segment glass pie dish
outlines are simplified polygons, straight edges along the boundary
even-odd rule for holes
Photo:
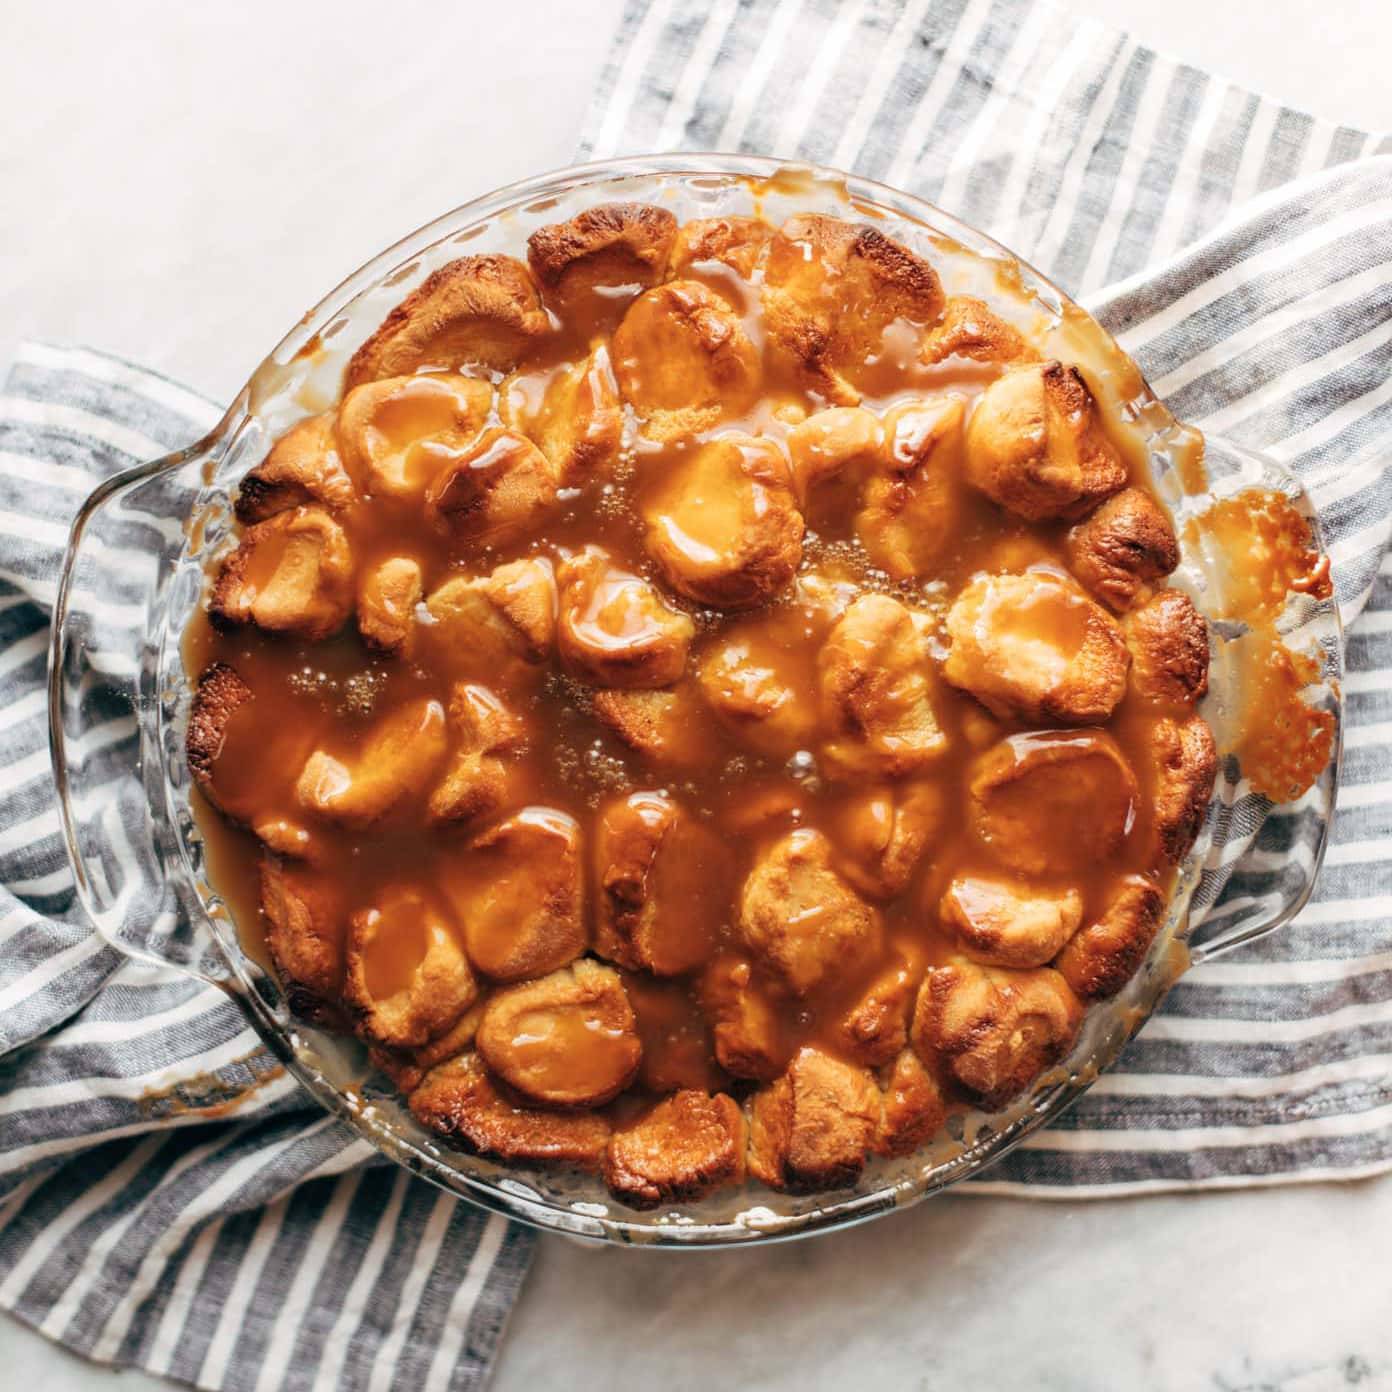
[[[207,566],[230,545],[235,486],[286,429],[333,402],[348,356],[401,297],[461,252],[506,250],[535,230],[597,202],[638,201],[665,206],[681,219],[755,213],[773,222],[806,211],[866,219],[935,263],[949,292],[1007,300],[1049,353],[1086,365],[1103,413],[1145,446],[1155,486],[1186,541],[1176,580],[1209,619],[1216,647],[1205,715],[1224,755],[1233,750],[1250,718],[1236,648],[1246,629],[1231,599],[1250,585],[1249,558],[1191,525],[1218,501],[1256,489],[1282,497],[1322,551],[1314,510],[1296,482],[1268,461],[1220,441],[1209,441],[1201,469],[1199,436],[1174,421],[1109,337],[1061,292],[985,237],[921,201],[851,176],[753,158],[679,155],[596,164],[520,184],[460,208],[383,253],[324,299],[260,366],[215,430],[189,449],[117,476],[92,495],[74,525],[55,613],[50,697],[54,763],[65,834],[80,897],[102,936],[127,953],[176,967],[227,990],[299,1082],[388,1157],[458,1194],[522,1220],[582,1237],[690,1246],[789,1237],[872,1217],[975,1173],[1067,1106],[1116,1055],[1188,964],[1275,929],[1296,913],[1310,893],[1329,831],[1338,766],[1340,637],[1337,609],[1320,586],[1283,593],[1276,628],[1286,646],[1305,655],[1306,700],[1325,715],[1329,755],[1310,788],[1283,810],[1290,839],[1288,862],[1262,894],[1232,900],[1206,932],[1190,907],[1208,904],[1219,878],[1203,869],[1220,847],[1207,829],[1180,867],[1165,920],[1142,967],[1118,996],[1092,1008],[1071,1055],[1008,1107],[955,1116],[946,1133],[909,1158],[873,1161],[852,1190],[803,1197],[745,1189],[643,1214],[618,1208],[595,1176],[506,1165],[446,1148],[416,1124],[400,1097],[377,1085],[359,1044],[295,1018],[279,980],[246,950],[230,912],[209,884],[184,747],[196,674],[184,669],[183,630],[202,601]],[[1214,799],[1222,806],[1251,795],[1236,759],[1228,757]]]

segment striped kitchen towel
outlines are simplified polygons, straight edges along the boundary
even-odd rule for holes
[[[975,0],[632,0],[603,73],[585,147],[592,154],[689,144],[821,158],[904,184],[978,221],[1089,299],[1182,414],[1277,455],[1308,480],[1331,526],[1341,604],[1351,620],[1344,810],[1319,899],[1288,932],[1196,971],[1065,1123],[1035,1138],[977,1187],[1066,1196],[1369,1173],[1392,1164],[1392,954],[1381,925],[1392,899],[1392,575],[1381,572],[1392,504],[1392,160],[1371,157],[1389,143],[1282,108],[1045,5]],[[174,384],[98,353],[28,345],[0,394],[0,891],[0,1305],[83,1354],[223,1390],[465,1388],[482,1382],[529,1256],[529,1235],[390,1169],[297,1093],[221,993],[119,961],[80,922],[59,842],[45,747],[43,673],[47,614],[68,519],[96,479],[192,440],[218,413]],[[1246,873],[1279,855],[1279,824],[1270,825]]]
[[[629,0],[581,141],[586,158],[680,148],[733,150],[830,163],[917,193],[987,231],[1080,298],[1117,335],[1179,417],[1274,457],[1302,478],[1326,521],[1347,641],[1345,776],[1334,840],[1313,902],[1288,929],[1189,973],[1109,1073],[1055,1126],[1033,1135],[971,1190],[1065,1196],[1365,1175],[1392,1167],[1392,710],[1392,570],[1386,555],[1392,520],[1392,138],[1332,124],[1251,93],[1051,4],[1006,0]],[[1274,816],[1251,844],[1215,844],[1205,873],[1207,895],[1227,884],[1209,923],[1278,868],[1289,836]]]

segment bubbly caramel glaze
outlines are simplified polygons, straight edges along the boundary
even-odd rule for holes
[[[354,355],[339,405],[289,430],[242,486],[240,543],[210,579],[208,612],[185,635],[188,670],[201,673],[186,740],[212,876],[252,949],[270,957],[300,1011],[357,1032],[426,1128],[501,1160],[599,1169],[622,1203],[688,1202],[745,1176],[797,1191],[851,1184],[871,1155],[909,1155],[964,1106],[1004,1106],[1070,1049],[1087,1005],[1119,991],[1144,958],[1213,786],[1212,740],[1196,711],[1208,667],[1204,620],[1163,578],[1174,565],[1174,531],[1143,469],[1144,452],[1097,407],[1084,369],[1050,359],[981,299],[946,294],[932,264],[877,230],[816,214],[773,227],[752,217],[678,224],[660,208],[605,206],[536,233],[522,256],[467,257],[434,273]]]

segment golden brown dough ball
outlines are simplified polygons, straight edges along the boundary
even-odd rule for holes
[[[636,1074],[642,1055],[634,1016],[618,974],[611,968],[583,959],[546,976],[498,991],[486,1000],[475,1043],[488,1067],[526,1099],[548,1106],[585,1107],[602,1105],[623,1090]]]
[[[831,735],[823,753],[830,769],[841,776],[901,777],[922,770],[942,753],[948,741],[937,721],[931,697],[927,643],[922,619],[892,597],[871,593],[856,599],[836,623],[817,660],[823,718]]]
[[[1103,431],[1093,396],[1077,369],[1052,362],[1013,367],[983,391],[966,427],[965,479],[1001,506],[1029,521],[1077,517],[1126,485],[1126,465]]]
[[[366,498],[421,499],[435,476],[472,445],[488,419],[494,391],[487,381],[450,374],[392,377],[364,384],[346,395],[339,410],[337,433],[345,466]]]
[[[473,442],[451,458],[431,480],[425,496],[426,515],[438,529],[455,540],[489,546],[513,541],[537,530],[557,503],[558,483],[549,461],[527,437],[507,429],[487,428]]]
[[[1002,865],[1025,874],[1066,873],[1087,868],[1112,857],[1120,848],[1134,820],[1138,793],[1134,774],[1115,741],[1104,732],[1049,732],[1010,736],[979,756],[969,776],[969,817],[975,835]]]
[[[473,1151],[502,1160],[564,1165],[592,1171],[601,1168],[611,1130],[607,1118],[590,1111],[568,1113],[528,1106],[492,1078],[477,1053],[466,1053],[429,1070],[410,1094],[409,1105],[412,1113],[424,1127]]]
[[[550,331],[550,323],[527,268],[516,259],[498,254],[462,257],[436,270],[392,312],[352,357],[345,376],[344,391],[381,378],[413,374],[421,370],[452,371],[467,366],[507,373]]]
[[[243,531],[238,546],[221,565],[213,584],[208,610],[214,623],[225,628],[247,623],[263,630],[316,642],[334,635],[346,623],[353,606],[353,557],[346,533],[328,512],[308,505],[281,512]]]
[[[645,1210],[663,1203],[693,1202],[719,1186],[743,1181],[746,1138],[744,1118],[736,1101],[728,1095],[685,1089],[663,1100],[634,1122],[612,1134],[606,1156],[604,1177],[611,1192],[629,1206]]]
[[[334,412],[327,412],[297,423],[273,444],[265,459],[242,477],[235,506],[237,521],[249,526],[290,508],[317,504],[331,511],[348,506],[357,497],[353,484],[343,466],[337,444]]]
[[[1164,914],[1165,897],[1153,881],[1142,875],[1126,875],[1110,892],[1103,912],[1077,931],[1053,963],[1079,999],[1088,1002],[1115,995],[1137,971],[1147,954]]]
[[[768,243],[762,295],[765,327],[771,344],[808,387],[833,405],[858,405],[867,365],[884,354],[886,332],[902,321],[916,334],[937,319],[946,301],[936,273],[927,262],[874,228],[819,214],[803,214],[788,219]]]
[[[481,973],[500,981],[513,981],[558,970],[579,956],[588,945],[580,828],[570,815],[550,807],[528,806],[481,832],[469,844],[469,855],[452,868],[457,878],[445,886],[465,927],[465,943],[470,961]]]
[[[360,830],[380,820],[422,792],[445,759],[448,748],[445,709],[437,700],[422,698],[400,705],[378,720],[354,751],[315,749],[306,762],[296,783],[296,796],[301,808],[342,827]]]
[[[353,914],[349,922],[344,998],[356,1012],[359,1031],[372,1042],[398,1048],[420,1047],[450,1028],[477,998],[479,989],[453,927],[412,888],[386,892],[377,903]]]
[[[737,928],[745,944],[799,996],[808,995],[823,984],[871,960],[882,947],[882,926],[878,912],[863,901],[832,868],[832,846],[822,833],[806,827],[787,834],[759,856],[740,893]]]
[[[797,1052],[784,1075],[755,1094],[749,1108],[749,1172],[774,1189],[796,1192],[815,1192],[849,1186],[859,1177],[880,1126],[880,1093],[871,1074],[808,1045]]]
[[[557,576],[559,595],[557,643],[561,661],[572,677],[608,688],[661,688],[675,683],[683,673],[695,626],[686,614],[673,608],[651,583],[618,564],[606,549],[592,544],[559,565]]]
[[[1067,538],[1068,564],[1079,580],[1100,599],[1119,612],[1130,608],[1149,585],[1161,580],[1177,567],[1181,555],[1170,518],[1147,490],[1128,487],[1107,500],[1069,531]]]
[[[1208,623],[1188,596],[1177,590],[1164,589],[1124,618],[1123,631],[1132,656],[1131,689],[1147,704],[1188,712],[1207,694],[1209,671]]]
[[[803,528],[785,459],[772,442],[740,435],[725,435],[714,440],[668,467],[643,504],[647,547],[671,587],[690,598],[723,609],[749,609],[773,597],[789,583],[800,561]]]
[[[711,955],[720,926],[727,915],[730,890],[728,853],[722,843],[670,797],[660,792],[638,791],[604,805],[595,832],[595,870],[598,895],[595,952],[632,970],[645,970],[661,976],[679,975],[697,968]]]
[[[751,277],[773,232],[773,228],[761,219],[751,217],[727,216],[688,221],[679,228],[671,250],[668,273],[674,277],[684,276],[702,263],[722,263],[747,280]]]
[[[622,405],[608,347],[600,343],[584,358],[553,377],[536,403],[530,401],[516,378],[500,390],[500,411],[504,424],[527,435],[541,449],[561,487],[576,487],[611,470],[621,450],[623,427]]]
[[[641,203],[617,203],[593,206],[564,222],[541,227],[528,238],[528,262],[548,298],[564,310],[581,303],[598,291],[651,286],[663,277],[676,231],[676,219],[667,209]]]
[[[633,302],[614,334],[612,343],[615,371],[622,396],[645,423],[644,432],[653,440],[673,441],[711,428],[723,419],[738,415],[757,395],[761,378],[758,353],[728,302],[699,282],[683,280],[665,283],[645,292]]]
[[[938,906],[941,920],[955,936],[964,955],[979,963],[1003,967],[1026,968],[1047,965],[1074,934],[1082,920],[1083,900],[1076,889],[1051,890],[985,875],[961,875],[954,878]]]
[[[994,1111],[1015,1098],[1071,1049],[1081,1023],[1082,1009],[1061,974],[1045,966],[1026,971],[1001,970],[960,959],[929,970],[919,993],[912,1028],[913,1044],[920,1057],[937,1067],[983,1106]]]
[[[958,594],[946,621],[951,648],[941,670],[950,683],[969,692],[1001,720],[1013,718],[1036,724],[1100,725],[1109,719],[1125,693],[1130,657],[1120,629],[1111,617],[1068,578],[1045,571],[1031,571],[1021,575],[978,575]]]

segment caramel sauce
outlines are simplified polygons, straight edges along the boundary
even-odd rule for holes
[[[1315,549],[1309,525],[1284,496],[1268,490],[1250,489],[1219,501],[1185,526],[1186,545],[1216,547],[1224,557],[1226,581],[1221,598],[1221,617],[1246,624],[1248,631],[1230,645],[1240,679],[1240,709],[1234,749],[1243,773],[1255,791],[1279,803],[1297,799],[1319,776],[1331,757],[1335,730],[1334,714],[1311,706],[1306,696],[1321,674],[1317,662],[1309,655],[1290,650],[1274,627],[1292,592],[1326,600],[1333,594],[1329,557]]]
[[[767,745],[727,718],[703,718],[699,764],[679,769],[647,761],[592,712],[589,694],[558,667],[454,640],[445,623],[421,620],[409,651],[393,657],[369,650],[352,626],[314,646],[244,628],[222,633],[200,615],[185,634],[186,670],[230,663],[255,694],[230,720],[213,784],[225,818],[199,803],[209,874],[252,950],[263,955],[256,866],[262,849],[249,827],[277,820],[308,829],[308,874],[326,879],[351,913],[413,891],[456,929],[480,975],[504,981],[530,879],[545,866],[510,866],[506,875],[471,843],[479,827],[433,823],[425,810],[431,782],[451,757],[423,750],[459,682],[482,683],[527,727],[526,751],[510,759],[509,815],[572,818],[579,825],[587,919],[600,892],[589,852],[598,808],[633,790],[663,790],[712,834],[721,852],[664,868],[657,893],[674,898],[713,944],[774,1005],[786,1054],[805,1042],[845,1055],[844,1017],[879,977],[948,961],[957,945],[938,920],[938,902],[954,875],[1001,872],[990,845],[968,828],[969,782],[981,750],[1004,737],[1038,738],[1026,725],[989,714],[973,699],[930,674],[931,702],[946,748],[916,780],[939,790],[944,811],[905,889],[877,905],[884,927],[881,951],[799,998],[750,958],[734,927],[740,885],[757,857],[789,830],[818,829],[843,856],[884,834],[886,803],[865,800],[867,780],[834,781],[818,763],[828,719],[818,694],[817,656],[838,612],[856,595],[888,592],[925,616],[931,652],[941,657],[946,603],[980,570],[1066,569],[1065,523],[1025,524],[952,479],[953,519],[930,577],[897,582],[870,563],[854,532],[854,500],[844,480],[812,489],[798,578],[754,613],[719,613],[663,588],[644,541],[645,525],[703,441],[735,430],[763,437],[784,454],[789,424],[827,404],[768,349],[756,286],[714,262],[687,271],[732,306],[759,359],[760,393],[692,440],[653,441],[630,416],[618,465],[563,492],[541,526],[520,536],[464,542],[426,521],[418,493],[456,450],[449,411],[406,398],[378,423],[404,470],[405,496],[367,491],[339,514],[360,576],[387,558],[408,556],[420,566],[426,596],[454,577],[484,575],[502,563],[542,556],[557,565],[592,544],[604,547],[619,568],[659,584],[666,602],[690,615],[694,626],[686,683],[716,649],[735,640],[745,645],[732,679],[752,705],[771,689],[790,717]],[[1150,836],[1150,745],[1159,714],[1127,696],[1107,728],[1138,780],[1120,845],[1078,853],[1063,805],[1042,869],[1027,880],[1079,889],[1087,916],[1102,912],[1119,877],[1139,871],[1170,883]],[[715,1060],[700,971],[672,981],[624,972],[644,1051],[637,1091],[732,1085]],[[627,285],[575,297],[549,337],[498,390],[528,432],[545,424],[547,390],[611,335],[638,289]],[[864,368],[862,405],[880,417],[905,403],[960,401],[967,411],[1001,367],[958,357],[930,365],[916,360],[914,326],[897,324]],[[317,798],[330,805],[388,721],[427,772],[396,792],[384,813],[359,829],[307,813],[298,786],[311,753],[328,754]],[[556,1070],[577,1087],[611,1067],[612,1034],[581,1010],[520,1027],[512,1047],[527,1068]],[[700,505],[672,540],[697,562],[709,558],[742,515],[758,519],[768,505],[763,484],[713,468],[694,482]],[[366,962],[369,989],[389,993],[409,982],[425,948],[420,932],[385,925]],[[619,584],[598,588],[579,622],[615,649],[647,631]],[[1020,644],[1042,638],[1076,652],[1086,635],[1082,608],[1043,601],[1018,617]],[[1113,419],[1108,429],[1131,467],[1133,485],[1148,488],[1144,444]],[[1272,537],[1288,587],[1310,571]]]

